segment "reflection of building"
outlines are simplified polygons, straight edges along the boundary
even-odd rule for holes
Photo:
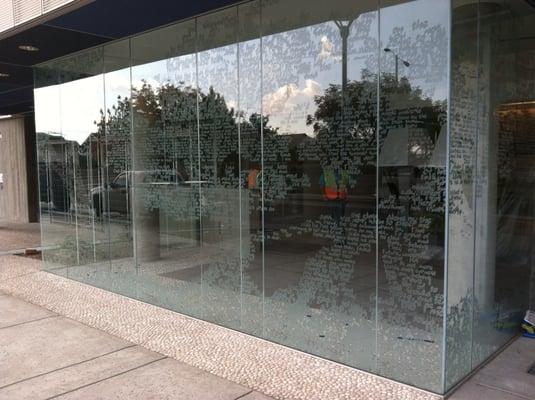
[[[519,40],[530,35],[535,9],[516,1],[488,2],[435,0],[391,1],[379,10],[377,2],[334,0],[328,7],[320,0],[219,1],[221,8],[191,19],[166,2],[156,1],[162,14],[149,22],[133,5],[131,25],[124,29],[108,23],[120,12],[113,3],[97,0],[54,21],[74,35],[81,20],[100,10],[104,18],[94,22],[94,36],[83,36],[77,49],[66,38],[63,52],[35,59],[35,102],[45,268],[83,282],[438,393],[445,393],[503,346],[516,332],[517,321],[529,304],[535,274],[533,184],[535,149],[531,144],[535,60],[531,41]],[[392,51],[408,63],[397,70]],[[210,11],[193,4],[190,17]],[[113,28],[115,41],[102,33]]]

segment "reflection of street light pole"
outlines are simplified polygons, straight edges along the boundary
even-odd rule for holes
[[[342,127],[345,127],[346,113],[346,98],[347,94],[348,74],[347,68],[348,60],[348,40],[350,32],[350,28],[354,20],[354,19],[345,22],[341,21],[334,21],[339,30],[341,36],[342,42],[342,80],[341,103],[342,108],[341,113],[342,123]]]
[[[347,68],[348,38],[350,33],[350,27],[354,20],[350,20],[344,24],[344,21],[334,21],[338,28],[342,39],[342,97],[345,93],[347,88],[348,77]]]
[[[410,65],[410,63],[400,57],[399,56],[399,55],[389,48],[384,48],[384,51],[387,52],[391,52],[395,57],[395,79],[397,84],[399,81],[398,77],[399,73],[399,60],[401,60],[405,66],[405,67],[409,67]]]

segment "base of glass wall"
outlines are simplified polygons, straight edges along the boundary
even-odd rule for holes
[[[161,308],[75,281],[41,270],[41,261],[18,256],[5,256],[0,273],[0,290],[131,342],[276,398],[307,399],[359,399],[440,400],[442,396],[371,374],[236,331]]]
[[[521,337],[521,334],[516,334],[518,335],[513,336],[494,352],[483,361],[479,364],[473,368],[471,372],[449,388],[443,396],[444,400],[448,398],[462,386],[470,380],[477,374],[485,367],[495,359],[513,343]]]

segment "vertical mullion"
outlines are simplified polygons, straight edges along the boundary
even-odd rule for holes
[[[136,194],[137,188],[136,189],[135,166],[136,154],[134,117],[133,96],[134,91],[133,84],[133,64],[132,43],[132,39],[128,39],[129,47],[129,79],[130,83],[129,88],[130,95],[129,96],[130,122],[130,140],[131,160],[130,164],[131,172],[131,187],[132,193],[130,206],[132,209],[131,214],[132,218],[132,222],[131,226],[133,243],[133,261],[134,263],[136,276],[140,274],[140,269],[138,253],[138,242],[136,226],[137,224],[136,206],[137,198]],[[136,296],[139,297],[139,286],[136,282]],[[128,183],[128,173],[126,177]]]
[[[447,29],[447,35],[449,34],[448,46],[449,64],[447,70],[447,100],[446,133],[446,149],[445,172],[444,216],[445,220],[444,227],[444,261],[443,284],[442,330],[441,367],[441,381],[442,392],[446,391],[446,379],[447,325],[448,308],[449,266],[449,231],[450,222],[449,213],[450,173],[450,155],[451,121],[451,102],[452,92],[451,81],[452,59],[452,29],[453,25],[452,20],[452,5],[450,0],[449,14],[450,13],[448,21],[449,25]]]
[[[91,135],[87,138],[89,146],[88,145],[87,160],[88,168],[87,172],[88,182],[86,190],[89,202],[91,201],[91,189],[93,186],[93,173],[92,169],[93,165],[92,139]],[[97,255],[96,248],[96,244],[95,221],[95,214],[91,212],[91,221],[93,256],[93,261],[95,264],[97,260],[96,253]],[[87,207],[90,208],[90,202]]]
[[[109,158],[108,151],[109,147],[108,138],[107,109],[106,80],[106,75],[107,73],[105,55],[106,53],[103,49],[103,77],[104,103],[103,122],[104,144],[104,155],[99,155],[99,165],[101,160],[103,157],[105,163],[104,168],[100,170],[104,172],[103,175],[101,171],[101,187],[105,188],[104,193],[104,199],[99,199],[101,210],[101,214],[100,214],[102,222],[107,225],[108,234],[108,247],[109,269],[110,273],[113,273],[112,260],[112,248],[111,223],[109,193]],[[107,224],[106,223],[106,217],[103,216],[104,211],[107,211]],[[98,148],[100,153],[100,142]]]
[[[376,288],[375,299],[375,371],[378,372],[379,360],[378,332],[379,328],[379,187],[380,181],[379,177],[380,169],[379,161],[380,149],[380,91],[381,69],[381,0],[378,0],[377,21],[377,36],[378,40],[377,45],[377,54],[378,68],[377,75],[376,98],[376,179],[375,224],[375,270],[376,272],[375,283]]]
[[[200,133],[200,96],[199,73],[199,63],[198,40],[199,40],[198,33],[198,18],[195,18],[195,70],[196,92],[196,102],[197,136],[197,152],[198,186],[199,226],[199,246],[201,253],[203,246],[203,235],[202,212],[202,189],[201,185],[202,180],[201,171],[201,152],[200,148],[201,144]],[[200,315],[203,316],[204,306],[203,308],[204,292],[203,283],[204,265],[201,261],[201,304]]]
[[[261,226],[262,270],[262,336],[265,337],[265,201],[264,184],[265,180],[264,178],[265,174],[264,155],[264,138],[263,117],[264,113],[263,100],[264,93],[263,76],[263,10],[263,4],[262,0],[259,0],[260,4],[259,10],[260,24],[259,22],[260,32],[260,123],[261,167]]]
[[[243,233],[242,198],[242,187],[241,178],[242,172],[241,137],[241,123],[242,115],[240,81],[240,28],[240,8],[239,4],[236,8],[237,28],[236,35],[237,39],[236,56],[237,62],[236,66],[237,88],[237,111],[238,109],[237,122],[238,148],[238,191],[239,213],[239,256],[240,278],[240,328],[243,329],[243,251],[242,237]]]
[[[471,325],[470,334],[470,370],[474,369],[473,349],[475,308],[476,300],[475,291],[477,258],[477,203],[477,198],[479,179],[479,145],[480,123],[480,65],[481,61],[480,54],[481,49],[480,36],[481,29],[480,10],[480,1],[478,0],[477,4],[476,23],[476,96],[475,100],[476,104],[476,120],[474,149],[475,153],[474,163],[473,188],[473,194],[472,198],[474,214],[473,221],[473,247],[472,278]]]
[[[76,158],[75,143],[71,141],[71,147],[70,145],[72,156],[73,183],[74,197],[74,202],[75,224],[76,246],[76,253],[77,265],[80,265],[80,252],[79,245],[80,247],[79,238],[78,215],[77,189],[76,174]]]

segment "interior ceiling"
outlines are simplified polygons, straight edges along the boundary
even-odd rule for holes
[[[8,77],[0,77],[0,115],[28,112],[33,111],[33,65],[113,40],[122,38],[212,10],[240,2],[240,0],[173,1],[165,0],[135,1],[129,0],[96,0],[87,5],[51,20],[0,40],[0,73],[8,74]],[[29,52],[18,49],[19,45],[31,45],[41,49],[36,52]]]

